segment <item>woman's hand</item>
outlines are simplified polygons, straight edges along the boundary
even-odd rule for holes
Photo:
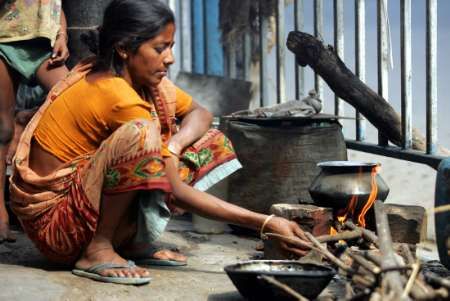
[[[279,235],[275,238],[277,238],[281,249],[286,252],[292,254],[299,256],[304,256],[308,253],[309,249],[306,245],[310,245],[310,243],[303,231],[297,223],[280,217],[273,217],[267,224],[264,229],[264,233],[271,232]],[[298,242],[296,244],[294,240]]]
[[[67,45],[68,38],[66,32],[59,32],[57,36],[49,62],[50,66],[59,66],[65,63],[69,56],[69,51]]]

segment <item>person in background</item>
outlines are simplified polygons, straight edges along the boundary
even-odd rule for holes
[[[5,185],[6,163],[10,164],[22,129],[35,111],[18,112],[15,116],[16,93],[19,83],[34,85],[39,84],[47,91],[67,75],[68,70],[64,64],[69,55],[67,44],[66,21],[62,8],[61,0],[49,0],[45,1],[33,0],[0,0],[0,242],[16,240],[9,229],[9,218],[5,203]]]
[[[253,212],[219,199],[203,191],[241,167],[229,139],[216,129],[209,129],[213,116],[167,78],[168,69],[174,62],[172,48],[174,44],[175,22],[173,13],[167,5],[160,1],[148,0],[114,0],[106,8],[102,25],[98,31],[98,39],[88,39],[97,56],[83,61],[50,91],[46,101],[27,126],[17,148],[10,188],[12,209],[18,217],[26,233],[41,252],[51,260],[71,265],[75,275],[106,282],[125,284],[144,284],[150,281],[149,271],[136,265],[132,259],[186,261],[183,255],[145,249],[163,232],[171,213],[171,208],[178,207],[206,217],[265,231],[306,239],[303,232],[296,223],[282,218]],[[306,251],[280,241],[281,248],[298,255],[304,255]],[[177,118],[181,121],[179,131],[176,122]]]

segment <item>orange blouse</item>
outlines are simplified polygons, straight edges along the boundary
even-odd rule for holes
[[[76,157],[93,151],[121,125],[135,119],[152,119],[150,112],[151,107],[149,103],[141,98],[136,92],[124,79],[117,77],[101,78],[90,82],[83,78],[61,94],[48,108],[44,113],[34,133],[34,137],[40,146],[63,161],[68,162]],[[176,117],[182,117],[191,109],[192,97],[181,89],[176,88]],[[167,146],[163,145],[162,156],[169,156]]]

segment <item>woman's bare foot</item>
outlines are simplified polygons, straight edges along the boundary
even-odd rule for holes
[[[124,257],[128,258],[139,259],[149,259],[170,260],[184,263],[187,261],[187,257],[180,253],[180,252],[167,249],[160,249],[151,244],[143,243],[141,244],[134,244],[130,245],[123,249],[121,253]]]
[[[161,250],[160,250],[154,253],[152,257],[156,259],[165,260],[172,260],[180,262],[185,262],[187,261],[187,257],[182,254],[178,252],[165,249]]]
[[[91,243],[87,248],[81,258],[74,264],[77,269],[85,270],[95,265],[105,263],[111,263],[127,265],[127,261],[114,251],[111,245],[97,245]],[[105,269],[98,272],[98,274],[108,277],[123,277],[134,278],[149,277],[150,275],[149,270],[136,266],[131,268],[119,268]]]

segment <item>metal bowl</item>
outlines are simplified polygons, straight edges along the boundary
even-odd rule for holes
[[[336,273],[334,269],[324,266],[312,264],[304,264],[297,261],[275,260],[253,260],[227,266],[224,269],[227,274],[242,296],[249,300],[295,300],[288,294],[259,277],[260,275],[272,276],[277,280],[287,285],[305,297],[311,299],[316,298],[328,284]]]

